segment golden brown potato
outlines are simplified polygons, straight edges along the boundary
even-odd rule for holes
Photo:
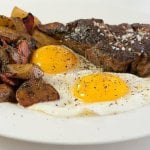
[[[0,26],[2,26],[12,28],[13,27],[13,23],[11,19],[12,18],[5,17],[7,16],[0,15]]]
[[[43,33],[36,29],[33,31],[32,38],[33,36],[33,40],[34,38],[37,42],[37,47],[40,47],[48,45],[60,45],[60,42],[57,40],[56,40],[53,38]]]
[[[11,13],[11,17],[15,17],[24,18],[28,15],[28,13],[20,8],[19,8],[15,6],[12,11]],[[36,25],[40,24],[40,22],[38,18],[34,16],[34,20],[35,24]]]
[[[18,33],[14,30],[7,27],[1,26],[0,27],[0,36],[3,37],[10,39],[11,41],[15,41],[16,40],[20,37],[19,33]]]
[[[23,10],[15,6],[12,11],[11,13],[11,17],[16,17],[23,18],[27,16],[27,12],[26,12]]]
[[[57,100],[59,99],[59,95],[55,88],[49,84],[47,84],[41,79],[31,79],[29,80],[24,82],[19,88],[16,93],[16,98],[19,103],[23,106],[26,107],[36,103],[41,102],[52,101]]]
[[[31,64],[8,64],[6,67],[5,73],[6,72],[10,73],[12,74],[12,78],[24,79],[24,80],[32,78],[39,78],[43,76],[43,72],[41,70],[37,65]]]
[[[23,38],[31,40],[31,36],[29,34],[21,32],[19,32],[13,29],[7,27],[1,26],[0,27],[0,37],[3,37],[9,39],[11,41],[15,41],[19,39],[19,38]]]
[[[25,26],[22,20],[23,19],[17,18],[11,18],[12,21],[14,25],[15,30],[19,32],[27,33],[26,27]]]

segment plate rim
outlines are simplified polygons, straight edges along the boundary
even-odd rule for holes
[[[42,144],[55,145],[62,146],[60,145],[65,146],[90,146],[94,145],[94,146],[98,145],[113,144],[117,143],[126,142],[133,140],[137,140],[143,138],[150,137],[150,133],[137,136],[133,137],[135,136],[129,138],[125,137],[127,138],[122,138],[114,140],[102,142],[84,142],[80,143],[74,142],[75,143],[59,142],[52,142],[44,141],[36,140],[32,140],[25,138],[21,138],[12,136],[5,134],[1,134],[0,132],[0,136],[6,138],[19,141],[24,142],[30,142],[28,143]]]

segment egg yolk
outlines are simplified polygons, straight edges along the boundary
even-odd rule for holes
[[[73,93],[76,98],[84,102],[90,103],[99,102],[112,101],[117,99],[125,95],[129,92],[129,89],[127,85],[122,79],[117,76],[111,74],[103,73],[98,73],[96,74],[91,74],[80,78],[76,80],[76,81],[72,88]]]
[[[50,45],[39,48],[35,51],[32,56],[31,62],[38,65],[45,73],[53,74],[65,72],[73,68],[77,65],[78,61],[77,57],[70,51],[66,48],[62,46]]]

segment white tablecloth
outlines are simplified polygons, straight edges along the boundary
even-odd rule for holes
[[[64,146],[40,144],[35,143],[31,143],[20,141],[10,139],[6,138],[0,137],[0,150],[150,150],[150,137],[148,137],[136,140],[123,142],[112,144],[103,145],[91,146]]]

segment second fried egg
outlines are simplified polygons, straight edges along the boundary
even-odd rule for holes
[[[48,83],[52,84],[56,88],[60,95],[60,99],[59,101],[34,104],[30,109],[39,111],[44,112],[53,116],[57,116],[68,117],[93,114],[91,115],[104,115],[122,112],[137,108],[149,103],[150,103],[150,84],[148,84],[149,81],[145,79],[137,77],[137,76],[130,74],[103,73],[96,70],[81,70],[83,71],[78,71],[70,73],[65,74],[49,75],[48,74],[44,76],[44,80]]]

